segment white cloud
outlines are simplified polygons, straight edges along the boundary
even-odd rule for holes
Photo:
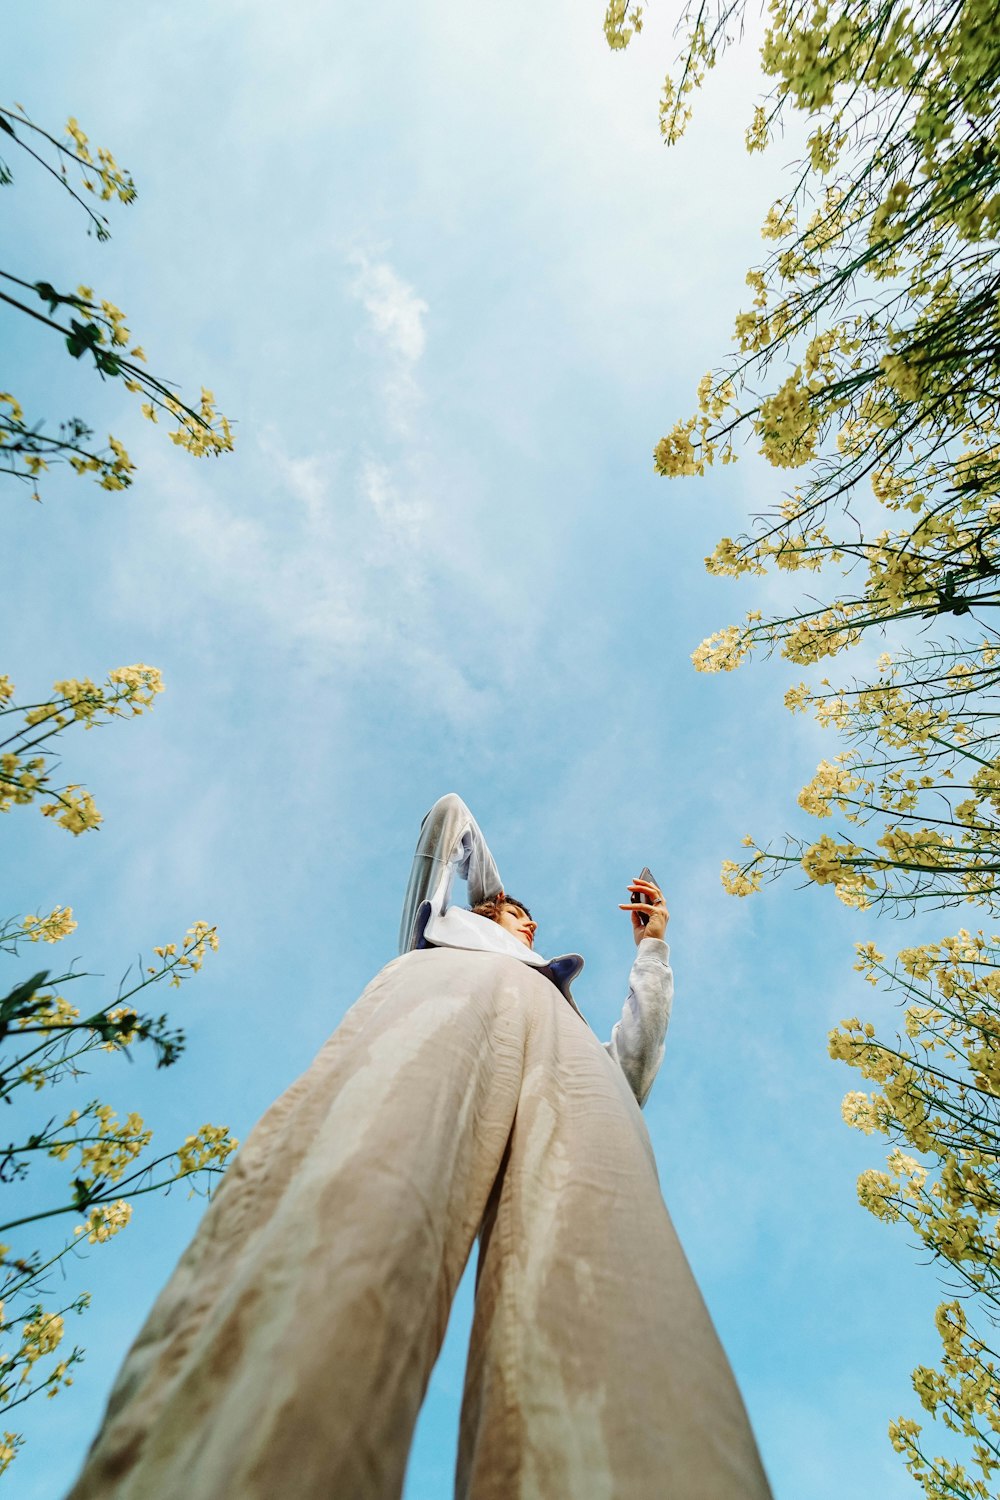
[[[141,588],[145,617],[169,621],[176,612],[180,587],[185,614],[213,617],[219,609],[239,628],[250,651],[265,643],[290,651],[303,670],[313,677],[360,672],[402,701],[417,697],[428,711],[458,725],[487,710],[483,689],[473,687],[466,666],[476,659],[476,638],[493,639],[501,603],[485,607],[475,580],[478,570],[461,546],[449,554],[432,543],[447,525],[417,458],[405,454],[394,465],[370,453],[350,463],[338,452],[291,453],[273,428],[262,433],[245,456],[258,504],[245,510],[246,488],[238,500],[219,492],[202,471],[180,470],[156,453],[144,460],[148,485],[159,488],[157,553],[162,564],[155,581],[141,576],[133,558],[120,557],[122,594]],[[456,654],[452,617],[472,598],[476,604],[462,613],[475,624],[466,651]]]
[[[423,397],[414,373],[426,347],[425,318],[429,311],[428,303],[384,260],[373,260],[363,251],[354,251],[348,258],[358,271],[350,287],[351,294],[364,308],[382,360],[382,391],[386,428],[395,436],[409,438],[413,431],[413,416]]]
[[[383,539],[397,553],[404,549],[414,556],[421,546],[421,529],[429,518],[430,507],[411,497],[401,494],[392,469],[388,464],[373,458],[364,461],[361,472],[361,486],[383,535]]]
[[[406,363],[412,365],[418,362],[424,351],[426,339],[424,319],[429,310],[428,304],[385,262],[374,263],[362,252],[356,252],[352,259],[360,268],[351,290],[367,311],[374,331],[384,341],[390,352]]]

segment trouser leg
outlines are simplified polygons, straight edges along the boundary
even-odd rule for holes
[[[489,1204],[481,1238],[473,1330],[463,1406],[456,1491],[459,1500],[566,1500],[766,1500],[770,1494],[734,1378],[664,1206],[646,1128],[624,1077],[580,1019],[553,994],[551,1004],[538,1006],[528,1037],[520,1098],[503,1170]]]
[[[521,1084],[527,1012],[522,989],[523,965],[482,955],[433,951],[406,955],[380,974],[311,1066],[266,1115],[241,1150],[123,1368],[73,1500],[275,1500],[390,1500],[400,1494],[414,1421],[443,1336],[452,1297],[476,1233],[507,1142]]]

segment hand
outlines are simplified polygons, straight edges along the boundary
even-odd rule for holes
[[[665,935],[669,914],[660,888],[651,882],[636,879],[629,884],[628,891],[637,893],[647,899],[640,903],[619,904],[619,910],[631,912],[632,918],[633,935],[637,946],[645,937],[662,939]]]

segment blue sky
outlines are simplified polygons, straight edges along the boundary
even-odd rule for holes
[[[140,1108],[166,1145],[207,1119],[243,1134],[316,1049],[392,949],[420,816],[444,790],[458,790],[480,818],[507,883],[533,905],[542,949],[587,955],[576,996],[598,1033],[607,1037],[623,997],[632,941],[616,906],[627,880],[648,862],[668,890],[677,997],[665,1064],[646,1110],[667,1200],[739,1378],[778,1500],[829,1500],[863,1488],[892,1500],[912,1488],[884,1437],[888,1419],[915,1407],[907,1372],[935,1356],[933,1280],[902,1240],[857,1207],[853,1179],[881,1153],[841,1125],[838,1101],[856,1079],[826,1058],[825,1033],[842,1015],[890,1013],[851,969],[854,940],[910,941],[789,882],[745,903],[724,896],[717,871],[747,830],[764,839],[800,822],[793,797],[831,743],[780,705],[791,674],[770,662],[725,678],[696,676],[689,652],[748,605],[750,589],[706,577],[702,557],[778,491],[777,477],[752,457],[708,480],[669,484],[652,476],[652,445],[691,406],[696,380],[724,353],[763,219],[795,140],[750,160],[741,142],[758,88],[751,51],[733,55],[709,84],[687,139],[671,152],[659,144],[655,100],[673,45],[664,15],[624,57],[607,52],[598,4],[334,7],[311,0],[140,8],[114,0],[97,9],[17,2],[5,17],[10,86],[35,119],[58,127],[69,113],[134,172],[141,193],[104,247],[26,170],[6,193],[11,270],[94,287],[124,308],[157,373],[211,387],[238,427],[235,455],[195,463],[31,330],[4,320],[5,380],[40,415],[80,414],[125,439],[141,471],[124,497],[53,475],[40,506],[7,492],[0,664],[26,692],[142,659],[163,669],[168,689],[151,717],[65,742],[66,767],[92,788],[106,825],[75,842],[30,811],[7,820],[2,910],[71,903],[81,924],[67,948],[107,976],[201,917],[219,923],[221,951],[170,1006],[190,1049],[170,1073],[109,1062],[92,1086],[119,1109]],[[53,1500],[75,1474],[123,1352],[195,1225],[201,1204],[146,1201],[128,1231],[75,1264],[71,1282],[95,1295],[77,1331],[89,1354],[74,1389],[23,1414],[28,1446],[7,1481],[24,1500]],[[406,1500],[448,1495],[471,1294],[464,1284],[417,1433]]]

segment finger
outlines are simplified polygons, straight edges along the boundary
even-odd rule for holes
[[[662,894],[661,888],[654,883],[636,879],[628,884],[628,889],[632,890],[652,892],[658,894]]]

